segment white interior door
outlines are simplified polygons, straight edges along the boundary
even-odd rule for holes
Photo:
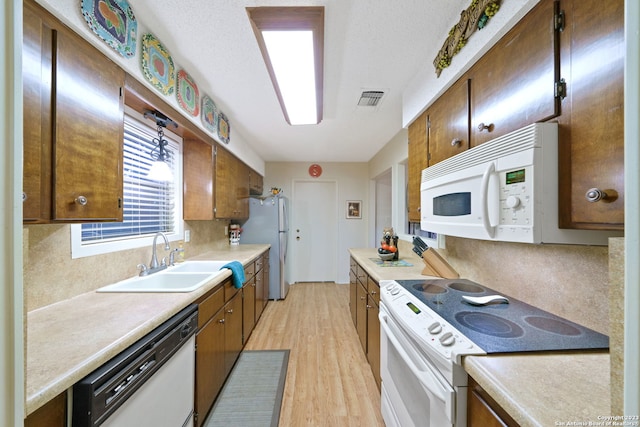
[[[293,186],[291,217],[291,225],[289,230],[291,246],[289,252],[292,269],[292,278],[294,282],[336,281],[337,277],[338,237],[337,190],[335,181],[315,181],[294,181]]]

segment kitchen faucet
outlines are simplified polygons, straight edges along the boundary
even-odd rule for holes
[[[164,239],[165,245],[164,250],[171,250],[168,239],[165,234],[161,232],[157,232],[153,238],[152,249],[152,256],[148,269],[144,264],[140,264],[137,266],[141,269],[140,276],[144,276],[158,272],[167,268],[164,258],[161,264],[158,262],[157,253],[157,239],[160,235]]]

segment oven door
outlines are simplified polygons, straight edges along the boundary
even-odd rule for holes
[[[429,427],[450,427],[455,426],[456,398],[455,391],[424,355],[417,350],[409,338],[401,331],[400,327],[387,312],[385,307],[381,303],[379,317],[381,328],[381,348],[382,406],[383,417],[387,427],[408,427],[412,426]]]

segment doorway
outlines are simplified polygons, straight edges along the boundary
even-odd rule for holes
[[[334,282],[337,278],[338,241],[337,188],[336,181],[319,181],[295,180],[293,184],[290,235],[290,251],[292,282],[320,282],[325,281]]]

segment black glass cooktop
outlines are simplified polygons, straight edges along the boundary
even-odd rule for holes
[[[565,350],[609,349],[609,337],[602,334],[471,281],[464,279],[426,279],[424,280],[397,280],[397,282],[487,353],[498,353]],[[463,295],[476,297],[495,294],[503,295],[509,299],[509,303],[492,303],[482,306],[474,305],[464,300]]]

